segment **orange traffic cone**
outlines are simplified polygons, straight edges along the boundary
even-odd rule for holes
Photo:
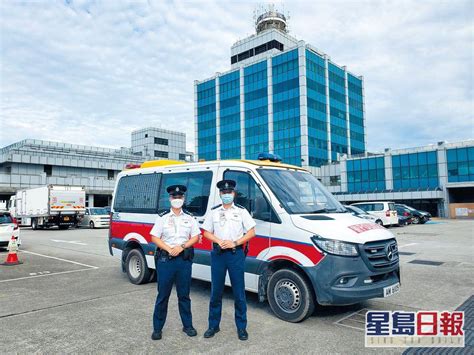
[[[18,258],[17,253],[18,247],[17,242],[14,236],[12,236],[10,241],[8,245],[8,250],[9,252],[6,260],[2,265],[10,266],[11,265],[16,265],[21,264],[21,263]]]

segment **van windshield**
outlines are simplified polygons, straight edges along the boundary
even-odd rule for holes
[[[293,214],[303,214],[316,213],[337,212],[341,213],[347,211],[325,188],[314,176],[307,172],[275,169],[259,169],[258,171],[288,213]]]

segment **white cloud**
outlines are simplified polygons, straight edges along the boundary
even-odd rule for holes
[[[1,38],[0,113],[1,121],[0,146],[26,138],[51,139],[83,144],[111,146],[126,146],[130,144],[130,131],[145,126],[161,126],[186,132],[188,139],[188,148],[193,150],[193,82],[229,69],[230,46],[237,40],[253,32],[251,18],[256,3],[223,2],[219,1],[188,2],[137,1],[129,2],[108,1],[30,2],[4,2],[0,3]],[[406,2],[398,1],[346,1],[292,2],[285,4],[291,15],[291,33],[329,54],[334,61],[365,78],[365,86],[369,149],[422,145],[442,140],[457,140],[473,137],[473,1],[443,1]]]

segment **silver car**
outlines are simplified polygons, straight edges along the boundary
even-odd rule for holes
[[[104,227],[108,228],[110,224],[110,215],[105,208],[97,207],[87,207],[85,213],[85,214],[82,220],[79,225],[83,227],[87,226],[93,229],[95,228]]]

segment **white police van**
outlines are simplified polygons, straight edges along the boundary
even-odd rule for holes
[[[237,196],[235,202],[247,208],[256,222],[256,237],[249,242],[245,277],[247,291],[258,293],[260,301],[268,300],[271,308],[279,318],[292,322],[299,322],[312,314],[317,303],[325,305],[346,305],[377,297],[386,297],[398,292],[400,285],[399,259],[396,239],[391,232],[373,222],[361,220],[350,213],[332,196],[316,178],[303,168],[280,163],[267,154],[267,160],[231,160],[188,163],[173,161],[155,161],[145,162],[139,167],[122,171],[118,176],[113,200],[109,238],[110,253],[122,259],[122,270],[127,273],[131,283],[140,284],[151,281],[155,274],[154,252],[156,247],[151,241],[150,231],[159,212],[170,208],[166,186],[180,184],[187,186],[185,206],[201,224],[212,207],[221,204],[216,184],[220,179],[231,179],[237,182]],[[211,243],[203,237],[195,246],[193,278],[210,281],[210,259]]]

